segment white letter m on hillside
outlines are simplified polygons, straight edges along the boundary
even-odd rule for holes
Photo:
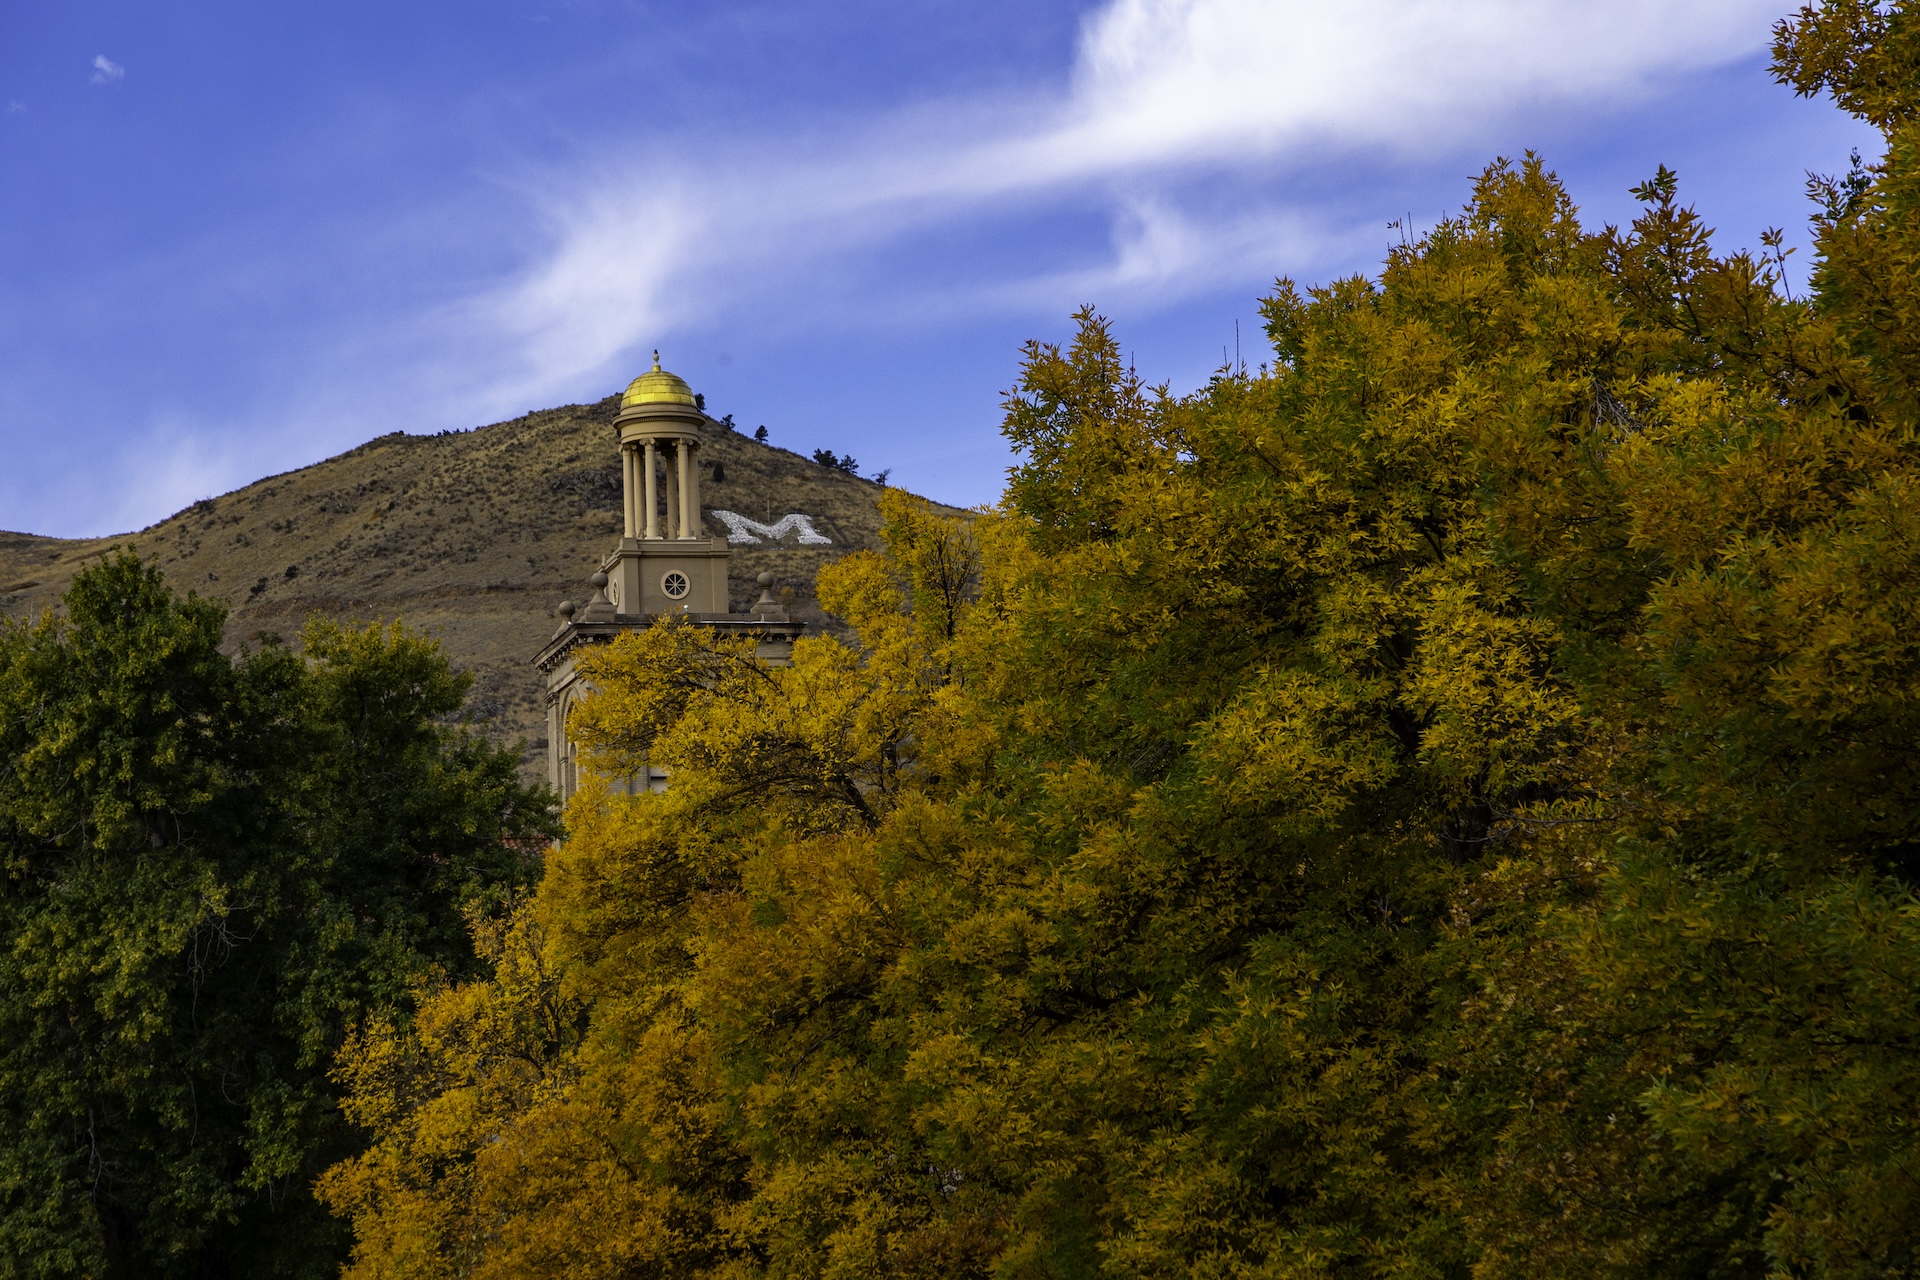
[[[797,532],[799,545],[832,545],[831,540],[816,531],[808,514],[790,512],[771,525],[761,523],[731,511],[711,509],[710,514],[726,525],[729,531],[727,541],[731,544],[760,545],[763,539],[779,543],[788,533]]]

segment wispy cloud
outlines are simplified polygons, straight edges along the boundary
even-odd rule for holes
[[[1230,161],[1319,140],[1419,149],[1459,139],[1525,103],[1555,104],[1639,92],[1665,73],[1722,62],[1764,45],[1778,4],[1753,0],[1408,0],[1282,0],[1116,0],[1087,21],[1062,125],[1030,142],[1043,167],[1063,168],[1072,161],[1105,167]]]
[[[896,116],[822,147],[789,151],[775,139],[696,154],[659,146],[625,164],[548,176],[539,185],[549,242],[520,274],[437,319],[500,351],[492,379],[466,383],[488,405],[531,403],[547,389],[603,369],[621,353],[755,297],[835,276],[853,256],[941,226],[1065,202],[1096,202],[1112,225],[1110,257],[1099,266],[971,282],[946,292],[946,307],[1030,306],[1062,297],[1167,296],[1214,284],[1251,261],[1314,260],[1352,241],[1353,227],[1333,225],[1308,202],[1267,195],[1226,213],[1182,209],[1180,184],[1218,173],[1273,173],[1295,160],[1363,149],[1389,158],[1460,147],[1522,111],[1641,99],[1666,76],[1747,56],[1767,42],[1774,0],[1213,0],[1114,0],[1084,22],[1073,67],[1054,92],[1037,100],[904,104]]]
[[[1082,301],[1123,297],[1134,304],[1154,305],[1239,280],[1271,274],[1281,247],[1296,264],[1343,260],[1373,248],[1378,240],[1377,223],[1354,229],[1294,207],[1258,206],[1228,215],[1198,215],[1154,194],[1119,197],[1114,208],[1109,258],[1093,266],[1027,276],[980,288],[967,302],[1007,310],[1040,311],[1059,306],[1064,298]]]
[[[15,114],[24,113],[27,109],[26,104],[17,100],[8,100],[5,110],[7,114]]]
[[[92,63],[93,71],[91,82],[98,85],[106,85],[117,84],[125,78],[125,68],[101,53],[95,57]]]

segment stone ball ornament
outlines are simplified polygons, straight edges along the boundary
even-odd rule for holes
[[[574,601],[569,599],[560,601],[555,612],[564,620],[570,621],[578,610]]]
[[[771,613],[780,610],[780,603],[773,594],[773,585],[776,579],[772,571],[764,571],[757,576],[756,582],[761,589],[760,595],[752,607],[754,613]]]

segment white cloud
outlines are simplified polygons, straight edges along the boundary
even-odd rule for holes
[[[25,104],[17,100],[9,100],[6,106],[6,112],[9,114],[15,114],[24,113],[27,109]]]
[[[467,385],[476,412],[522,404],[604,369],[619,355],[752,297],[759,306],[783,286],[800,296],[838,285],[850,256],[946,224],[1077,200],[1103,203],[1114,225],[1110,260],[1095,268],[971,283],[943,299],[948,308],[1056,305],[1059,297],[1147,297],[1221,283],[1221,272],[1310,263],[1352,241],[1353,228],[1320,225],[1304,207],[1256,207],[1213,217],[1182,210],[1170,192],[1197,175],[1273,170],[1292,159],[1358,149],[1412,155],[1465,144],[1520,112],[1644,97],[1665,77],[1747,56],[1765,45],[1779,0],[1114,0],[1084,22],[1074,65],[1057,93],[1041,100],[916,104],[863,133],[802,155],[767,139],[759,150],[681,154],[656,143],[642,160],[544,180],[550,248],[515,279],[437,319],[498,352],[493,379]]]
[[[686,307],[671,307],[666,296],[678,265],[696,261],[709,252],[716,219],[703,216],[697,201],[684,191],[656,183],[642,195],[623,181],[600,179],[546,212],[557,244],[536,270],[506,289],[459,307],[442,321],[471,326],[508,338],[529,392],[546,378],[539,370],[576,372],[596,367],[612,356],[607,334],[626,334],[622,347],[639,334],[662,331],[689,318]],[[488,387],[488,396],[512,404],[521,393],[512,385]],[[465,382],[467,361],[457,358],[451,376]]]
[[[1661,74],[1719,63],[1764,46],[1777,5],[1773,0],[1341,0],[1116,0],[1085,23],[1072,94],[1060,128],[1032,143],[1045,160],[1117,167],[1221,160],[1316,140],[1419,148],[1454,139],[1527,101],[1565,101],[1638,92]]]
[[[92,64],[94,71],[90,82],[102,85],[115,84],[124,79],[126,73],[124,67],[108,58],[103,53],[95,57]]]
[[[1377,224],[1360,229],[1336,225],[1297,209],[1262,205],[1224,217],[1201,217],[1155,195],[1141,195],[1117,200],[1108,260],[1096,266],[1036,275],[979,291],[977,301],[1012,309],[1043,311],[1071,298],[1075,303],[1122,297],[1146,305],[1239,280],[1272,274],[1280,246],[1295,263],[1340,260],[1371,249],[1378,243]]]

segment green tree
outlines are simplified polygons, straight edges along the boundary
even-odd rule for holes
[[[0,627],[0,937],[0,1275],[322,1275],[337,1267],[342,1242],[307,1190],[315,1171],[354,1147],[324,1073],[349,1024],[402,999],[429,966],[475,971],[460,911],[529,878],[531,842],[547,830],[542,797],[518,782],[513,758],[450,724],[466,688],[430,642],[396,628],[310,627],[301,654],[274,645],[233,660],[221,651],[222,608],[169,590],[156,570],[124,552],[78,574],[60,615]]]

